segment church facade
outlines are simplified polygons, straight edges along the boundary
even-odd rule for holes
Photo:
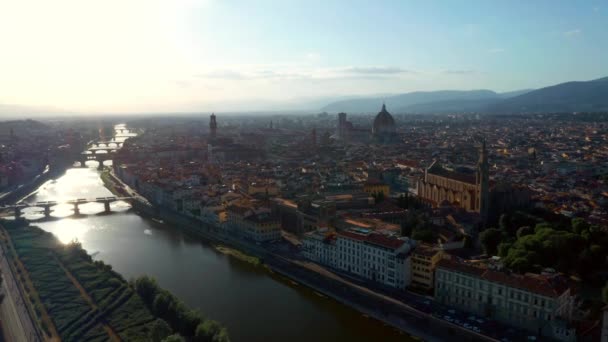
[[[425,171],[424,179],[420,180],[417,188],[419,197],[437,207],[446,202],[452,205],[462,208],[467,211],[479,213],[482,218],[486,218],[488,214],[489,198],[489,169],[486,145],[484,140],[481,150],[477,167],[474,173],[466,173],[448,169],[443,167],[436,161],[429,167]]]

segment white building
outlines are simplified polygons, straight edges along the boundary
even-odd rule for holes
[[[574,298],[566,278],[558,275],[550,275],[528,274],[522,275],[503,272],[476,265],[468,264],[455,258],[446,258],[438,261],[435,277],[435,299],[441,303],[458,308],[465,311],[497,320],[509,325],[527,330],[534,334],[562,341],[576,341],[575,329],[569,324],[572,319],[574,304]]]
[[[305,257],[315,262],[322,264],[389,286],[403,289],[411,283],[411,264],[410,251],[411,247],[409,238],[399,238],[369,231],[362,229],[352,229],[331,233],[324,231],[317,231],[306,234],[303,240],[302,252]]]

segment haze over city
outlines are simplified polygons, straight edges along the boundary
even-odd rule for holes
[[[0,342],[124,342],[413,342],[417,341],[522,342],[608,342],[608,33],[607,1],[317,0],[0,0]]]
[[[332,101],[355,96],[396,94],[415,91],[488,89],[498,92],[538,88],[573,80],[584,81],[606,76],[608,55],[608,6],[605,1],[568,2],[542,1],[531,2],[519,1],[498,3],[483,1],[382,1],[262,1],[248,2],[207,0],[167,1],[70,1],[4,1],[0,2],[0,39],[2,46],[0,69],[0,105],[24,106],[78,113],[171,112],[280,110],[317,110]]]

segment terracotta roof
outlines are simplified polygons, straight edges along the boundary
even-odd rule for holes
[[[452,259],[442,259],[437,266],[443,268],[473,275],[488,281],[519,289],[549,297],[558,297],[570,288],[567,279],[561,276],[548,276],[533,274],[527,274],[523,275],[492,270],[484,267],[475,266]]]
[[[349,231],[339,231],[338,234],[339,235],[343,237],[355,240],[361,241],[365,241],[366,239],[366,235],[361,234]]]
[[[470,274],[475,276],[480,277],[485,273],[486,269],[479,267],[465,264],[465,263],[455,261],[451,259],[442,259],[437,263],[437,268],[442,268],[459,272],[464,273]]]
[[[419,255],[431,257],[435,255],[435,254],[439,252],[432,247],[432,246],[425,244],[420,244],[414,249],[413,254],[415,255]]]
[[[435,162],[427,170],[428,174],[436,175],[439,176],[470,184],[476,184],[476,174],[470,174],[453,171],[443,168],[439,163]]]
[[[394,237],[389,237],[383,234],[376,234],[372,233],[367,236],[366,242],[372,244],[381,246],[386,248],[393,249],[397,249],[401,247],[405,242],[405,241],[399,239]]]

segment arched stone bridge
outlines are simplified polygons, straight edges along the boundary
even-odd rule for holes
[[[104,212],[107,213],[111,212],[110,203],[118,201],[129,201],[134,199],[134,197],[118,197],[112,196],[110,197],[100,197],[93,199],[78,199],[66,201],[48,201],[32,203],[21,203],[0,207],[0,210],[13,210],[16,219],[21,217],[23,209],[33,207],[43,208],[45,218],[50,217],[52,210],[51,208],[59,204],[72,204],[73,206],[74,215],[80,215],[79,206],[80,204],[91,203],[104,203]]]

